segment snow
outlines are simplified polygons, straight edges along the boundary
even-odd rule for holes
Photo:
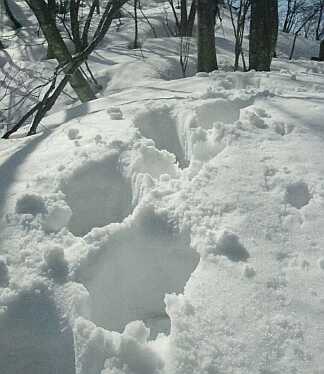
[[[298,38],[295,60],[287,60],[292,35],[280,35],[278,53],[271,72],[232,72],[233,55],[232,50],[233,38],[228,13],[224,14],[223,29],[216,30],[220,71],[195,74],[195,43],[193,38],[187,78],[182,78],[178,57],[179,39],[168,36],[163,24],[166,4],[157,2],[146,11],[159,37],[153,39],[152,30],[144,21],[140,23],[142,50],[130,50],[127,46],[132,39],[132,20],[125,17],[118,32],[116,25],[89,61],[103,89],[101,97],[91,103],[79,104],[65,94],[43,122],[37,135],[26,138],[24,128],[10,139],[0,142],[0,364],[4,374],[195,374],[218,373],[249,374],[321,374],[324,370],[324,270],[324,173],[323,158],[324,64],[308,60],[317,44]],[[41,46],[26,45],[17,36],[6,51],[18,65],[45,72],[53,62],[42,61]],[[1,66],[9,69],[11,60],[1,53]],[[30,41],[32,25],[23,29]]]

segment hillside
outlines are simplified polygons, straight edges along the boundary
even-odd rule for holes
[[[126,17],[120,27],[114,26],[89,63],[103,89],[100,99],[80,105],[69,89],[42,123],[36,136],[25,137],[26,129],[22,129],[9,140],[0,140],[0,373],[9,374],[324,374],[324,163],[324,64],[308,60],[316,53],[317,43],[298,39],[295,60],[287,61],[292,35],[280,34],[277,57],[270,72],[233,72],[233,36],[227,11],[223,15],[223,25],[217,28],[219,71],[195,74],[195,40],[191,40],[190,59],[186,78],[182,78],[178,57],[179,39],[166,35],[164,24],[166,4],[158,2],[147,5],[146,13],[159,37],[154,38],[150,27],[143,19],[140,28],[141,50],[128,49],[133,33],[133,20]],[[52,61],[44,61],[44,47],[34,37],[35,21],[29,17],[21,38],[14,36],[5,52],[0,51],[1,74],[12,74],[11,103],[19,99],[17,89],[26,90],[40,82]],[[16,107],[22,114],[27,107]]]

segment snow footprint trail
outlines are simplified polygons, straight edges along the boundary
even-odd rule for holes
[[[165,311],[164,298],[166,293],[182,292],[185,285],[191,274],[198,264],[199,256],[190,246],[189,232],[180,232],[173,223],[168,221],[168,217],[163,214],[155,212],[153,207],[147,207],[141,206],[135,213],[135,218],[131,217],[118,226],[94,231],[84,238],[90,244],[100,245],[100,253],[82,266],[77,273],[77,279],[85,285],[89,291],[90,297],[91,320],[97,324],[109,330],[122,331],[127,323],[136,320],[143,320],[151,330],[151,337],[155,337],[159,331],[169,333],[170,323]],[[100,239],[103,234],[105,239]]]

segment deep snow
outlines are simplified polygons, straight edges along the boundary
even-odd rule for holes
[[[65,107],[72,102],[64,97],[34,137],[24,138],[24,129],[10,140],[0,142],[0,372],[6,374],[226,374],[322,374],[324,370],[324,208],[324,168],[323,164],[324,128],[324,64],[307,60],[316,47],[307,41],[299,40],[296,57],[304,57],[289,63],[286,59],[289,36],[280,35],[279,56],[270,73],[230,72],[232,39],[228,17],[225,13],[223,30],[217,31],[221,71],[181,79],[177,55],[179,41],[165,36],[162,23],[165,5],[158,4],[148,12],[161,38],[152,39],[149,26],[142,24],[143,51],[127,49],[127,43],[131,40],[132,22],[126,19],[120,31],[112,30],[106,44],[93,55],[91,63],[104,89],[102,97],[87,104]],[[40,50],[25,55],[18,38],[8,52],[23,65],[39,66]],[[194,68],[194,47],[190,70]],[[12,69],[9,62],[2,69]]]

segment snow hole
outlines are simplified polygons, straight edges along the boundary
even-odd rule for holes
[[[298,181],[287,186],[285,196],[285,201],[294,207],[298,209],[300,209],[308,204],[312,197],[312,195],[309,190],[308,186],[305,182],[301,181]]]
[[[72,216],[68,228],[75,236],[82,236],[89,232],[93,227],[102,227],[114,222],[120,222],[132,212],[132,191],[130,182],[123,176],[119,166],[118,155],[115,154],[104,160],[100,161],[90,161],[74,172],[72,176],[62,182],[61,189],[66,197],[66,201],[72,211]]]
[[[171,153],[174,154],[178,163],[181,168],[187,167],[189,163],[185,156],[185,153],[179,137],[176,120],[171,113],[171,108],[167,106],[155,106],[155,107],[139,112],[134,119],[135,126],[139,129],[142,136],[154,140],[156,147],[160,150],[166,150]]]
[[[198,264],[199,256],[190,246],[189,232],[181,233],[172,226],[165,217],[155,214],[153,209],[147,209],[146,212],[141,212],[140,218],[130,224],[123,223],[118,230],[111,235],[104,245],[104,250],[89,267],[81,269],[80,275],[76,277],[86,286],[90,294],[91,320],[100,326],[110,330],[122,332],[125,326],[131,321],[142,320],[151,331],[151,338],[156,337],[159,332],[169,333],[170,327],[170,321],[165,311],[164,298],[166,293],[176,293],[183,292],[184,287],[191,274]],[[95,231],[88,236],[95,235]]]
[[[219,98],[216,99],[208,100],[195,109],[196,114],[195,121],[196,125],[204,128],[208,129],[212,128],[214,123],[221,122],[227,124],[233,123],[240,119],[240,110],[242,106],[237,103],[227,100]],[[190,127],[195,127],[194,125]]]

